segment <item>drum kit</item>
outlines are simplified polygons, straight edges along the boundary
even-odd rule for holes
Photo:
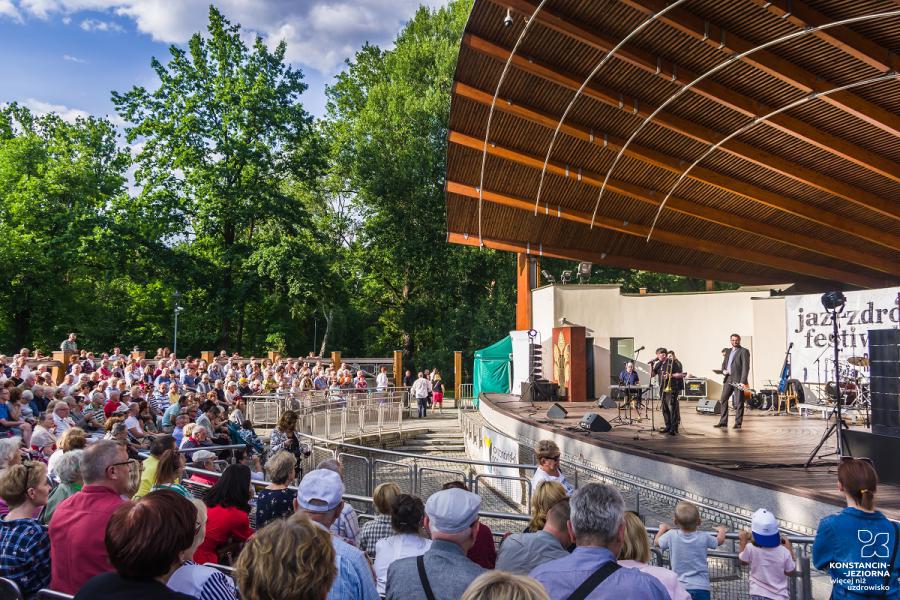
[[[825,397],[835,402],[841,397],[844,406],[856,408],[868,408],[871,402],[870,389],[870,382],[868,374],[870,364],[867,356],[860,357],[852,356],[838,365],[840,376],[840,389],[835,381],[827,382],[825,388]]]

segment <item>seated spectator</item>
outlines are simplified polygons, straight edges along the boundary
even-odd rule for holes
[[[238,598],[233,579],[215,568],[200,565],[188,559],[176,570],[168,580],[167,585],[170,589],[204,600],[238,600]],[[207,506],[199,499],[190,499],[197,510],[197,520],[193,543],[190,549],[184,555],[191,556],[205,538],[207,518]]]
[[[833,585],[833,598],[840,599],[861,597],[850,590],[862,588],[876,591],[872,594],[892,598],[898,598],[898,561],[876,560],[875,555],[882,559],[887,559],[887,547],[893,552],[900,543],[900,537],[897,524],[887,519],[884,514],[876,509],[876,494],[879,481],[874,467],[870,459],[843,457],[837,469],[838,488],[845,496],[847,508],[836,514],[825,517],[820,521],[812,549],[812,561],[815,568],[829,571]],[[860,569],[853,565],[862,562],[873,568]],[[878,574],[879,570],[889,572],[890,577],[883,577]],[[860,536],[861,531],[869,532]],[[900,557],[900,551],[895,558]]]
[[[334,470],[318,469],[311,472],[300,481],[295,502],[295,511],[301,511],[320,528],[327,532],[342,513],[344,486],[339,475]],[[332,535],[331,542],[337,557],[337,576],[328,595],[328,600],[340,600],[352,598],[358,600],[379,600],[370,566],[363,553],[336,536]]]
[[[103,429],[106,416],[104,409],[104,395],[99,392],[89,393],[90,401],[85,407],[83,411],[84,422],[87,429],[91,431],[98,431]]]
[[[555,481],[561,484],[566,490],[567,494],[571,495],[574,491],[574,487],[566,479],[559,467],[560,465],[561,451],[555,442],[551,440],[540,440],[534,450],[535,455],[538,462],[538,467],[531,481],[533,494],[543,482],[550,481]]]
[[[157,469],[160,459],[166,451],[175,449],[174,438],[168,435],[162,435],[154,438],[151,442],[149,448],[149,456],[143,461],[139,486],[133,498],[135,500],[140,498],[149,493],[156,481],[157,475]]]
[[[452,488],[434,493],[426,502],[424,526],[430,531],[432,542],[430,547],[422,556],[405,558],[393,562],[388,569],[385,597],[389,600],[417,600],[426,596],[425,586],[431,589],[435,600],[455,600],[460,597],[471,582],[486,571],[466,557],[466,553],[476,542],[479,526],[478,514],[481,504],[481,497],[461,489]]]
[[[247,543],[235,566],[235,578],[243,600],[273,600],[322,599],[328,595],[336,579],[338,559],[331,543],[331,537],[325,529],[319,527],[302,515],[295,515],[287,519],[277,519],[261,530]]]
[[[7,469],[22,462],[22,454],[20,450],[21,444],[21,438],[17,437],[0,438],[0,474]],[[5,501],[0,496],[0,516],[7,514],[9,509]]]
[[[186,464],[184,455],[173,448],[170,448],[163,453],[159,460],[156,470],[156,477],[151,492],[166,489],[177,493],[189,499],[193,497],[191,493],[179,483],[183,475]]]
[[[661,567],[650,565],[650,548],[647,531],[638,515],[629,511],[624,514],[625,526],[625,531],[623,543],[618,558],[618,564],[623,567],[638,569],[655,577],[665,586],[672,600],[691,600],[690,596],[678,580],[678,576],[671,570]]]
[[[47,463],[49,475],[55,480],[58,480],[56,469],[58,463],[66,452],[77,450],[83,450],[87,444],[87,437],[85,431],[77,427],[74,427],[64,432],[58,441],[58,448],[49,458]]]
[[[345,501],[340,515],[336,521],[331,525],[331,533],[338,536],[351,545],[356,546],[356,542],[359,532],[358,516],[355,509],[350,503]],[[317,469],[327,469],[337,473],[343,481],[344,475],[343,465],[337,459],[324,459],[317,465]]]
[[[31,447],[37,450],[49,449],[45,456],[48,456],[55,450],[57,439],[55,433],[55,425],[52,413],[48,411],[39,415],[31,440]]]
[[[183,427],[183,437],[181,442],[179,445],[179,449],[184,449],[185,445],[188,441],[193,435],[194,430],[196,426],[194,423],[190,422]],[[187,415],[188,416],[188,420],[191,418]]]
[[[223,473],[214,486],[205,494],[204,501],[208,508],[207,529],[205,539],[195,551],[193,561],[199,564],[211,563],[222,564],[231,564],[231,556],[236,556],[244,542],[253,535],[249,520],[251,493],[252,495],[250,469],[243,465],[230,465]]]
[[[161,433],[157,424],[156,418],[152,414],[147,401],[143,400],[139,403],[139,418],[143,431],[149,436],[153,436]]]
[[[212,452],[205,450],[199,450],[193,453],[193,461],[190,466],[193,468],[217,473],[218,469],[215,463],[216,455]],[[212,486],[220,479],[216,476],[212,476],[199,473],[192,473],[188,481],[192,483],[196,483],[207,486]]]
[[[104,414],[107,419],[118,413],[119,408],[125,405],[120,401],[120,395],[118,390],[110,391],[110,396],[104,405],[103,410]]]
[[[679,581],[691,596],[692,600],[710,600],[710,587],[707,558],[707,550],[716,548],[725,542],[726,529],[722,526],[717,527],[717,534],[698,531],[701,521],[699,510],[693,503],[683,501],[676,504],[674,520],[679,529],[672,529],[665,523],[661,523],[654,541],[662,550],[669,550],[671,568],[678,576]]]
[[[375,559],[377,554],[376,546],[379,541],[393,535],[394,531],[391,516],[391,506],[394,500],[401,492],[401,488],[394,481],[377,485],[373,492],[373,503],[376,513],[376,518],[368,522],[362,526],[358,538],[358,547],[367,554],[370,560]],[[378,593],[384,593],[382,588]]]
[[[172,491],[163,490],[146,495],[137,502],[127,501],[114,511],[105,530],[104,545],[115,572],[107,572],[91,578],[75,595],[76,600],[187,600],[194,597],[168,589],[166,585],[171,576],[184,562],[193,543],[197,520],[196,509],[190,501]]]
[[[292,454],[283,451],[276,454],[268,460],[265,468],[271,484],[257,493],[257,504],[256,521],[257,529],[261,528],[272,520],[289,516],[294,512],[293,501],[296,493],[287,488],[294,480],[296,458]]]
[[[462,596],[460,600],[549,600],[546,593],[541,585],[529,577],[496,571],[485,573],[475,579]]]
[[[196,418],[196,426],[206,428],[208,434],[210,438],[214,437],[217,430],[216,423],[221,410],[214,402],[207,402],[201,406],[201,414]]]
[[[128,407],[128,411],[124,422],[130,437],[140,442],[141,440],[151,436],[143,429],[143,423],[140,417],[140,404],[137,402],[132,402]]]
[[[389,509],[392,534],[376,542],[374,568],[378,594],[385,595],[387,579],[390,566],[396,561],[403,558],[422,556],[431,546],[432,542],[422,536],[422,527],[425,514],[424,503],[418,498],[407,494],[397,493],[393,498]]]
[[[775,515],[762,507],[754,513],[751,522],[751,533],[744,530],[739,531],[739,558],[742,563],[750,565],[749,588],[751,599],[762,598],[774,600],[785,600],[789,599],[788,578],[796,572],[796,558],[791,542],[781,535]]]
[[[81,463],[84,450],[75,449],[64,454],[56,464],[56,473],[59,483],[52,491],[48,501],[40,517],[43,524],[48,525],[56,508],[62,501],[80,491],[83,486],[81,471]]]
[[[178,414],[174,420],[174,427],[171,433],[177,444],[180,450],[182,443],[185,438],[185,428],[189,423],[189,417],[185,414]]]
[[[245,413],[246,408],[245,403],[242,397],[237,396],[234,401],[234,407],[229,416],[229,421],[239,426],[246,420]]]
[[[193,459],[193,452],[189,451],[193,449],[207,447],[212,447],[214,444],[209,441],[207,430],[203,427],[195,424],[189,437],[183,441],[181,448],[184,452],[187,460],[192,461]]]
[[[93,576],[113,570],[103,539],[112,514],[137,488],[139,469],[137,461],[129,460],[125,447],[115,442],[103,440],[89,446],[82,456],[81,472],[85,484],[82,490],[61,502],[57,508],[50,523],[51,557],[52,577],[50,587],[54,590],[73,595]]]
[[[258,455],[263,453],[264,448],[262,443],[255,431],[250,420],[244,420],[238,432],[239,436],[251,452]]]
[[[533,570],[529,575],[542,584],[551,600],[566,600],[602,567],[605,578],[597,582],[593,590],[582,590],[593,593],[601,585],[603,591],[594,597],[605,598],[625,598],[637,600],[666,600],[670,597],[664,586],[654,577],[635,569],[620,568],[616,562],[624,538],[624,502],[618,490],[606,484],[590,483],[578,489],[570,499],[570,533],[577,546],[571,555],[546,562]]]
[[[172,433],[176,425],[177,416],[183,412],[186,409],[188,397],[183,395],[178,398],[177,402],[171,404],[162,414],[162,427],[164,432],[168,433]]]
[[[38,521],[35,517],[47,503],[50,493],[46,465],[36,461],[28,461],[4,469],[0,475],[0,496],[9,507],[9,511],[0,522],[0,576],[10,579],[18,585],[26,599],[34,598],[38,590],[47,586],[50,580],[50,542],[46,527]]]
[[[30,447],[30,440],[32,433],[32,429],[31,425],[13,415],[14,410],[10,402],[10,388],[4,387],[0,387],[0,434],[11,435],[21,437]]]
[[[557,481],[547,481],[535,490],[531,497],[531,519],[525,529],[525,533],[536,533],[544,528],[544,524],[547,520],[547,513],[562,500],[569,497],[565,487]]]
[[[480,566],[486,569],[493,569],[495,566],[497,555],[493,537],[493,533],[488,525],[480,522],[475,543],[467,552],[467,557]],[[461,481],[454,481],[443,484],[442,489],[458,488],[469,491],[465,483]]]
[[[568,556],[568,549],[572,544],[572,539],[568,529],[568,523],[570,516],[570,507],[568,498],[563,498],[553,506],[547,514],[542,531],[532,533],[519,533],[508,536],[501,544],[496,564],[496,569],[515,573],[526,574],[547,561]],[[547,483],[540,487],[545,488],[552,484]]]

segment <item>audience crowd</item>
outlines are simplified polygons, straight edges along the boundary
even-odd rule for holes
[[[47,371],[29,368],[26,348],[9,365],[0,357],[0,574],[15,583],[27,600],[45,588],[87,599],[291,600],[295,599],[426,600],[490,599],[529,600],[640,599],[707,600],[713,596],[706,553],[725,543],[725,528],[704,532],[697,505],[680,501],[672,516],[674,528],[663,522],[652,540],[639,515],[626,511],[623,497],[613,486],[592,482],[575,489],[560,470],[560,450],[553,441],[539,441],[530,520],[522,533],[508,533],[497,546],[493,530],[479,519],[481,499],[458,480],[424,499],[404,493],[396,483],[378,484],[373,495],[375,517],[361,526],[356,508],[345,500],[343,465],[329,458],[305,474],[300,467],[310,450],[296,430],[297,414],[286,410],[265,442],[246,417],[243,396],[261,391],[323,389],[347,380],[359,390],[366,378],[343,369],[312,367],[293,361],[239,363],[235,357],[211,363],[161,354],[154,367],[123,356],[117,349],[96,359],[90,352],[73,355],[63,384],[55,386]],[[832,598],[859,598],[846,571],[865,540],[847,533],[865,528],[894,551],[883,566],[889,576],[868,575],[855,583],[878,588],[884,597],[900,598],[896,550],[900,531],[874,507],[878,476],[868,459],[843,459],[838,469],[838,482],[849,508],[822,521],[813,550],[813,562],[836,580]],[[788,580],[796,568],[796,554],[769,510],[754,512],[750,531],[739,531],[740,559],[748,568],[751,599],[788,599]],[[413,382],[421,413],[428,406],[418,394],[443,388]],[[668,555],[669,568],[651,563],[653,548]],[[75,336],[68,337],[62,348],[77,352]]]

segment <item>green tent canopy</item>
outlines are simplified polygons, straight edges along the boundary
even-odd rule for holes
[[[474,355],[473,382],[474,392],[473,397],[477,400],[481,393],[510,393],[510,355],[512,351],[512,338],[508,336],[488,347],[477,350]]]

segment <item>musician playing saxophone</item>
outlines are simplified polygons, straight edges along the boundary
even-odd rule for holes
[[[675,356],[674,351],[670,352],[664,346],[656,349],[656,359],[651,361],[651,375],[656,376],[660,391],[660,396],[665,427],[659,431],[671,435],[677,435],[680,422],[680,412],[677,398],[683,388],[683,381],[684,375],[682,365]]]

